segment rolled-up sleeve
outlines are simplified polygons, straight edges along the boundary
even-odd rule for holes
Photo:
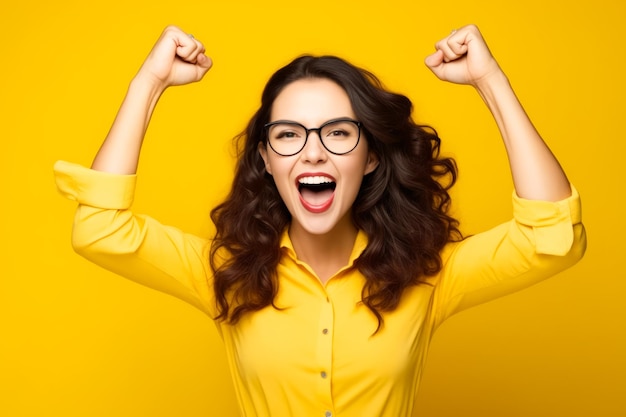
[[[134,214],[130,209],[134,196],[136,176],[105,173],[89,169],[79,165],[59,160],[54,167],[54,171],[57,188],[65,197],[78,203],[72,231],[72,244],[76,252],[87,259],[104,268],[141,284],[177,297],[195,306],[211,316],[215,316],[215,306],[207,259],[207,240],[184,232],[176,228],[163,225],[149,216]]]
[[[444,266],[438,279],[435,298],[436,308],[436,319],[439,323],[454,313],[525,288],[567,269],[581,259],[586,249],[586,234],[582,222],[580,197],[576,188],[572,187],[572,195],[564,200],[554,202],[526,200],[513,194],[513,220],[482,233],[471,236],[458,243],[451,244],[443,253]]]
[[[555,202],[526,200],[519,197],[514,193],[513,197],[514,219],[521,225],[527,226],[532,230],[534,245],[537,253],[541,254],[565,256],[571,250],[575,240],[574,234],[576,226],[582,223],[580,196],[576,189],[572,186],[572,196],[567,199]]]
[[[112,174],[88,169],[82,166],[64,161],[57,161],[54,166],[55,181],[58,189],[63,196],[80,204],[105,209],[112,209],[121,210],[130,208],[134,198],[137,175],[124,175]]]

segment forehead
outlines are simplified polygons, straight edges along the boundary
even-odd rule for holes
[[[333,81],[326,79],[316,78],[299,80],[289,84],[279,93],[272,106],[270,121],[281,120],[289,120],[296,121],[310,127],[318,125],[328,120],[340,117],[355,118],[351,103],[345,90]]]

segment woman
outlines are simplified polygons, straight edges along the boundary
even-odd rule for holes
[[[458,29],[436,44],[436,50],[425,62],[440,80],[475,86],[497,122],[508,154],[514,182],[514,220],[490,230],[462,240],[455,220],[448,215],[449,189],[457,176],[453,160],[439,156],[439,140],[434,130],[416,125],[411,119],[411,103],[406,97],[384,90],[373,75],[334,57],[300,57],[273,75],[264,89],[262,104],[246,129],[232,190],[227,199],[211,213],[217,232],[212,240],[189,235],[127,210],[131,205],[140,148],[153,108],[166,87],[200,81],[212,65],[201,43],[174,26],[166,29],[135,77],[113,125],[90,170],[64,161],[55,165],[59,190],[79,203],[72,244],[81,255],[121,275],[188,301],[214,318],[224,341],[242,415],[251,416],[410,416],[429,343],[435,329],[453,313],[528,286],[570,266],[582,257],[586,246],[578,195],[525,113],[475,25]]]

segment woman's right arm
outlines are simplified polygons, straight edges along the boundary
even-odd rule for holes
[[[163,32],[131,83],[113,124],[92,165],[92,169],[117,174],[134,174],[137,168],[141,147],[151,116],[160,97],[168,87],[200,81],[212,65],[211,59],[205,55],[205,49],[201,42],[174,26],[169,26]]]
[[[206,261],[206,240],[161,224],[149,217],[133,213],[130,209],[133,200],[136,180],[135,172],[142,143],[149,121],[159,97],[169,86],[185,84],[201,80],[211,66],[211,60],[205,55],[203,45],[176,27],[168,27],[164,31],[131,83],[126,96],[108,135],[95,159],[91,169],[59,160],[54,167],[57,187],[63,195],[79,204],[75,215],[72,239],[73,249],[83,257],[104,268],[141,284],[183,299],[211,316],[215,316],[210,275]]]

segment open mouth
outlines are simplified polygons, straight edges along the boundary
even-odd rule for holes
[[[322,212],[329,208],[333,200],[336,183],[333,178],[326,176],[303,176],[298,178],[298,190],[300,194],[300,198],[302,203],[307,210],[314,212]]]

